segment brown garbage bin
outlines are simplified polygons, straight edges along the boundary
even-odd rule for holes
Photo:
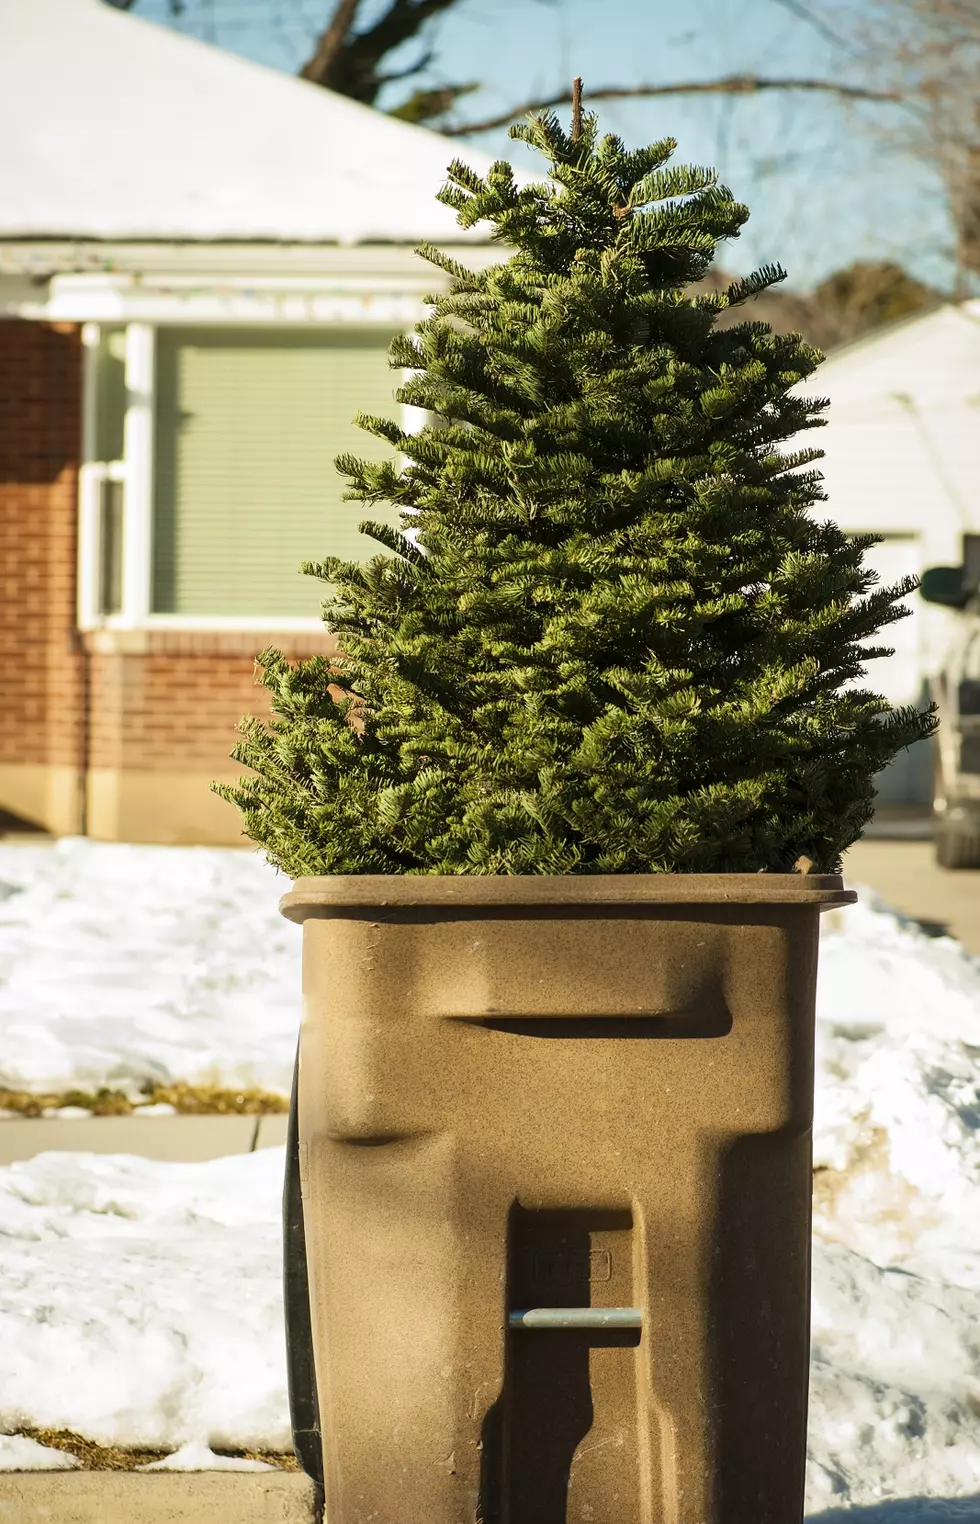
[[[837,876],[708,874],[580,877],[374,876],[300,879],[282,901],[283,914],[304,924],[304,1009],[298,1083],[299,1150],[328,1524],[798,1524],[803,1512],[808,1366],[813,1024],[819,911],[853,901]]]

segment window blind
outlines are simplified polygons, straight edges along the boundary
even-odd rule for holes
[[[327,588],[298,572],[300,561],[331,555],[365,561],[384,548],[357,532],[358,522],[367,517],[398,524],[398,512],[342,500],[347,483],[334,468],[334,456],[347,449],[365,458],[382,459],[390,447],[351,423],[357,410],[398,418],[393,392],[402,378],[388,367],[386,352],[391,335],[368,331],[160,329],[157,342],[153,580],[154,613],[265,617],[318,615]]]

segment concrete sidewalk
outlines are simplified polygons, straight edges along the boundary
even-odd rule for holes
[[[119,1471],[0,1472],[0,1524],[134,1524],[320,1524],[313,1483],[303,1473],[289,1472],[181,1472],[142,1474]]]
[[[133,1154],[160,1161],[195,1162],[282,1145],[285,1141],[288,1118],[284,1113],[258,1116],[228,1115],[119,1116],[70,1118],[0,1118],[0,1165],[24,1161],[46,1151],[84,1151],[108,1154]]]

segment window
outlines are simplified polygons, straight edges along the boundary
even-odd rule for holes
[[[265,621],[318,619],[326,588],[298,571],[301,562],[333,555],[364,561],[383,549],[356,528],[366,516],[397,525],[398,511],[342,501],[347,484],[333,464],[342,451],[377,460],[391,453],[388,445],[353,424],[356,411],[401,417],[393,395],[402,378],[386,361],[391,334],[371,329],[166,328],[138,333],[135,328],[102,329],[89,378],[99,399],[89,436],[89,480],[94,483],[90,520],[97,545],[90,559],[96,613],[139,623],[143,618]]]

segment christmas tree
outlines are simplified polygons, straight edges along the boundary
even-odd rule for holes
[[[873,775],[901,749],[933,731],[935,719],[856,686],[869,660],[891,653],[867,640],[902,616],[912,581],[884,588],[861,561],[875,536],[850,537],[809,512],[822,497],[816,450],[782,447],[819,423],[826,403],[795,391],[822,357],[802,340],[748,320],[720,328],[716,318],[784,277],[772,266],[710,295],[692,289],[749,215],[710,169],[672,166],[672,139],[632,152],[578,111],[569,135],[550,114],[510,131],[548,159],[548,181],[519,186],[508,162],[495,163],[485,178],[456,161],[440,194],[465,229],[485,221],[510,257],[478,273],[428,245],[418,251],[451,278],[424,321],[390,345],[390,365],[413,373],[395,395],[433,420],[412,434],[388,419],[359,415],[357,422],[399,452],[381,463],[338,458],[354,501],[398,508],[401,527],[367,521],[360,528],[386,551],[360,564],[330,559],[303,568],[330,586],[323,616],[343,654],[291,663],[271,648],[258,658],[273,710],[270,724],[245,719],[233,756],[255,774],[217,790],[241,809],[247,833],[286,874],[533,874],[833,870],[873,813]]]

